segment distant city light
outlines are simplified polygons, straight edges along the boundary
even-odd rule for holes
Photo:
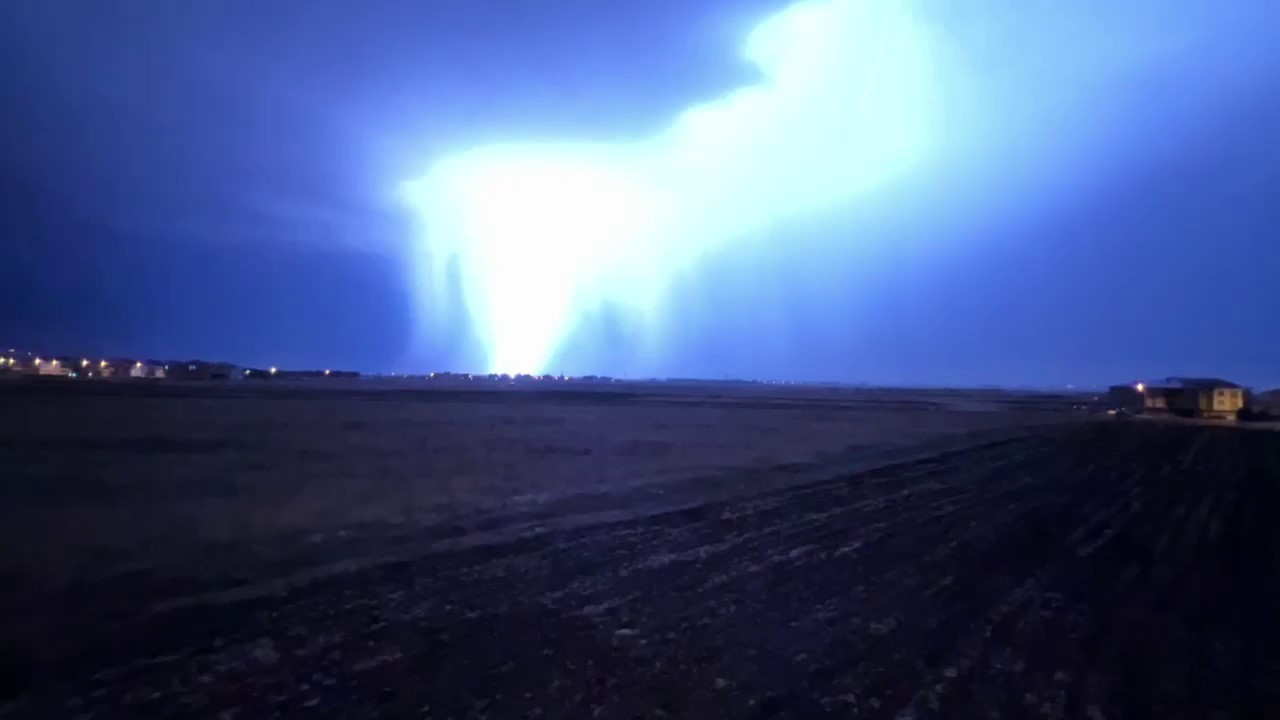
[[[274,366],[273,366],[269,368],[269,373],[273,375],[277,373],[278,369]]]
[[[1140,393],[1146,392],[1145,391],[1146,387],[1144,383],[1139,382],[1136,386],[1136,390]]]
[[[40,357],[36,357],[34,361],[35,366],[36,365],[41,365],[43,361]]]
[[[329,375],[331,374],[331,370],[327,369],[324,371],[324,375],[328,376]]]
[[[81,367],[86,367],[90,364],[88,359],[82,359]]]
[[[106,368],[108,364],[108,363],[105,359],[100,361],[99,366],[101,368]]]
[[[143,365],[144,364],[140,361],[139,361],[135,363],[135,367],[137,368],[141,368]]]

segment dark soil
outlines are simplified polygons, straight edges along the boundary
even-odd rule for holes
[[[143,583],[82,600],[115,608],[113,619],[73,639],[70,651],[39,663],[34,650],[13,639],[0,654],[0,717],[173,718],[630,718],[634,717],[749,718],[1280,718],[1280,434],[1135,422],[1070,425],[813,485],[610,524],[547,532],[501,544],[417,555],[337,574],[273,595],[149,612],[166,593]]]

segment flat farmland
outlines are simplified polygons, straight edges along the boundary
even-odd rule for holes
[[[251,564],[307,546],[408,528],[449,536],[604,514],[638,514],[670,506],[786,486],[1041,423],[1069,420],[1064,397],[783,388],[772,392],[658,385],[594,386],[571,390],[445,389],[373,380],[328,386],[243,383],[228,385],[158,385],[142,383],[0,383],[0,466],[9,470],[0,486],[0,543],[24,551],[2,557],[0,571],[20,586],[43,590],[110,576],[175,572],[194,583],[201,569],[235,575]],[[191,559],[204,553],[204,568],[193,568]]]
[[[9,599],[3,717],[869,717],[1079,717],[1083,718],[1274,717],[1280,706],[1280,435],[1229,428],[1095,421],[1071,409],[1079,399],[1017,394],[890,391],[515,393],[241,391],[50,392],[25,388],[5,399],[55,424],[4,425],[5,513],[28,518],[11,525],[5,570],[22,596]],[[450,447],[456,466],[419,448],[435,442]]]

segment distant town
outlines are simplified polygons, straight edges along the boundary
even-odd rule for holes
[[[600,375],[585,376],[450,372],[396,373],[368,373],[338,369],[298,369],[245,366],[223,361],[122,358],[97,358],[44,354],[16,348],[0,349],[0,377],[61,377],[71,379],[109,379],[203,381],[387,378],[438,381],[444,383],[474,382],[509,385],[556,382],[596,383],[657,382],[711,384],[790,385],[863,387],[855,383],[729,379],[661,378],[624,379]],[[1280,420],[1280,390],[1255,393],[1231,381],[1217,378],[1167,377],[1162,379],[1111,385],[1106,393],[1104,403],[1111,415],[1175,416],[1215,420]],[[1052,390],[1070,394],[1090,391],[1070,385]],[[986,389],[1030,389],[990,387]]]
[[[358,372],[328,369],[314,370],[286,370],[275,367],[261,368],[239,366],[233,363],[198,360],[185,360],[181,361],[127,358],[94,358],[59,355],[44,355],[9,347],[7,354],[0,355],[0,373],[13,375],[108,379],[117,378],[147,379],[206,380],[227,380],[245,378],[359,377]]]
[[[0,375],[63,377],[73,379],[130,379],[216,381],[243,379],[267,380],[378,377],[473,380],[478,379],[501,380],[569,380],[567,376],[486,374],[439,372],[414,374],[394,373],[367,375],[357,371],[327,368],[323,369],[296,369],[243,366],[230,362],[198,360],[170,360],[123,358],[93,358],[62,355],[49,355],[9,348],[0,358]],[[613,381],[613,377],[585,376],[577,380]]]
[[[318,369],[292,369],[273,366],[265,367],[244,366],[229,362],[196,359],[180,360],[163,360],[147,358],[102,358],[43,353],[15,348],[0,349],[0,377],[61,377],[71,379],[122,379],[199,381],[333,379],[369,377],[453,381],[540,382],[546,381],[621,382],[617,377],[596,375],[583,376],[448,372],[398,373],[363,373],[356,371],[330,368]]]
[[[550,382],[609,383],[634,382],[672,382],[676,383],[826,386],[862,387],[863,384],[832,381],[792,380],[759,380],[732,378],[621,378],[605,375],[526,374],[439,371],[433,372],[364,372],[331,368],[317,369],[295,369],[273,366],[261,367],[198,359],[178,360],[163,360],[151,358],[103,358],[44,353],[16,348],[0,348],[0,377],[33,376],[63,377],[71,379],[133,379],[199,381],[319,379],[386,378],[467,382],[510,383]]]

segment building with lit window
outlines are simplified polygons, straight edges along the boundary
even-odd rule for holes
[[[1154,415],[1167,414],[1190,417],[1236,420],[1245,404],[1245,390],[1235,383],[1217,378],[1201,378],[1172,377],[1161,380],[1140,382],[1110,387],[1109,397],[1113,408]]]
[[[44,376],[65,376],[70,375],[74,367],[74,363],[70,363],[66,358],[58,358],[36,357],[32,362],[34,370],[34,374]]]

